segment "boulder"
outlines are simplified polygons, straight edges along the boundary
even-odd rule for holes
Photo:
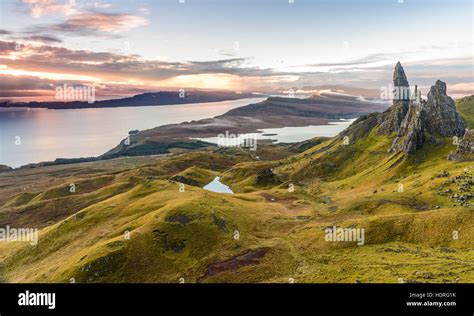
[[[448,156],[448,160],[457,161],[474,161],[474,129],[466,129],[463,138],[459,142],[458,146],[456,150],[451,152]]]

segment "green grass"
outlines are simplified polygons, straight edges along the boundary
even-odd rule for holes
[[[456,106],[458,111],[461,115],[465,123],[466,128],[470,129],[474,128],[474,96],[470,96],[462,98],[456,101]]]
[[[16,171],[0,175],[0,224],[15,227],[40,227],[40,242],[35,248],[25,243],[0,243],[1,278],[8,282],[68,282],[72,277],[78,282],[177,282],[182,277],[188,282],[287,282],[291,278],[298,282],[474,282],[474,217],[473,209],[458,204],[448,195],[439,195],[446,189],[461,194],[456,177],[474,172],[469,162],[450,162],[445,157],[455,147],[447,139],[442,146],[427,145],[413,155],[387,153],[393,139],[378,135],[375,130],[350,145],[344,145],[340,139],[323,139],[303,152],[288,156],[287,148],[276,146],[261,149],[268,159],[256,160],[255,155],[240,151],[208,149],[156,158],[129,158]],[[333,225],[340,227],[356,227],[365,229],[365,244],[359,247],[353,242],[331,243],[325,241],[324,228]],[[238,194],[232,195],[209,192],[200,188],[216,176],[220,176]],[[262,170],[271,168],[281,183],[258,185],[255,177]],[[193,179],[199,186],[186,185],[182,193],[179,184],[168,179],[177,175]],[[77,190],[73,195],[68,190],[70,183],[75,183]],[[249,254],[261,252],[255,259],[244,259]],[[443,171],[450,173],[447,177],[437,177]],[[460,235],[458,239],[453,238],[454,230]],[[399,184],[403,185],[403,192],[398,191]]]

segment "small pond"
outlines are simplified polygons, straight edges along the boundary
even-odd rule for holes
[[[230,187],[224,184],[220,181],[220,177],[216,176],[213,181],[203,187],[203,189],[215,192],[222,193],[234,194],[234,193],[230,188]]]

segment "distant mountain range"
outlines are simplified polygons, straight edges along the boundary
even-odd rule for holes
[[[131,97],[98,101],[91,103],[84,101],[61,102],[57,101],[47,102],[14,102],[8,101],[0,103],[0,107],[24,107],[37,108],[60,109],[98,108],[111,107],[149,106],[183,104],[210,102],[215,102],[240,99],[262,97],[258,94],[248,93],[240,93],[233,91],[211,91],[193,90],[187,91],[166,91],[152,92],[140,94]]]

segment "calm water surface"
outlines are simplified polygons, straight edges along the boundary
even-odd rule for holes
[[[16,167],[27,164],[53,160],[57,158],[71,158],[97,156],[116,146],[122,139],[126,138],[130,130],[142,130],[164,125],[208,118],[223,114],[232,109],[249,104],[262,101],[266,98],[253,98],[230,101],[176,105],[90,109],[77,109],[57,110],[20,108],[16,109],[0,109],[0,164]]]
[[[293,127],[271,128],[258,130],[258,133],[250,133],[240,134],[235,139],[231,139],[225,142],[218,137],[196,138],[205,141],[217,144],[223,146],[236,146],[244,142],[245,139],[256,139],[258,144],[258,140],[273,140],[273,143],[292,143],[307,140],[317,136],[322,137],[332,137],[337,135],[355,121],[355,119],[351,119],[347,120],[342,120],[331,122],[327,125],[313,125],[301,127]]]
[[[220,181],[220,177],[215,177],[214,180],[205,186],[204,185],[203,189],[215,192],[222,193],[234,194],[234,193],[230,188],[230,187],[224,184]]]

